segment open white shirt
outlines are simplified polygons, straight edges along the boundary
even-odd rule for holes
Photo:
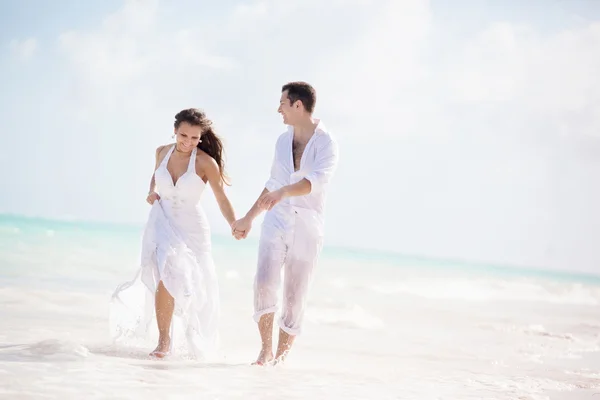
[[[265,185],[266,189],[271,192],[300,181],[305,178],[311,182],[311,191],[308,195],[296,196],[291,196],[284,199],[271,211],[282,212],[286,210],[295,211],[300,215],[315,218],[321,231],[324,226],[324,219],[325,205],[329,183],[337,167],[338,161],[338,144],[321,121],[317,119],[318,123],[313,135],[306,146],[300,162],[300,167],[298,171],[294,171],[293,149],[293,140],[294,134],[293,127],[289,127],[287,131],[280,135],[276,143],[270,178]]]

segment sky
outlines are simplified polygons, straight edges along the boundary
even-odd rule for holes
[[[171,142],[174,115],[183,108],[201,107],[213,121],[226,146],[226,167],[233,184],[227,191],[239,217],[253,204],[268,178],[276,137],[286,129],[277,111],[281,86],[291,80],[306,80],[317,89],[316,113],[335,136],[340,146],[340,164],[328,195],[325,244],[503,264],[600,273],[600,211],[600,3],[593,0],[456,0],[344,0],[291,2],[279,0],[209,1],[108,0],[100,2],[24,0],[0,2],[0,212],[55,218],[143,224],[149,210],[145,201],[157,146]],[[229,232],[210,190],[202,199],[215,234]],[[251,234],[259,234],[260,217]]]

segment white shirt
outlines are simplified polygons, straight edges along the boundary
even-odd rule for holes
[[[294,133],[293,127],[289,127],[287,131],[280,135],[276,143],[270,178],[265,185],[266,189],[271,192],[300,181],[305,178],[311,182],[311,191],[308,195],[286,197],[271,210],[278,214],[293,211],[301,215],[316,219],[322,229],[324,222],[325,205],[329,183],[337,168],[338,160],[338,144],[320,120],[316,120],[317,126],[312,136],[306,145],[300,163],[299,171],[294,171],[293,148],[292,150]]]

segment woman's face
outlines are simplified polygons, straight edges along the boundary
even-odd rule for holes
[[[176,141],[177,149],[182,152],[191,152],[193,148],[197,146],[200,140],[202,133],[202,126],[192,125],[187,122],[182,122],[179,127],[175,129]]]

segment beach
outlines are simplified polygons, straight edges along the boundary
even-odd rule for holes
[[[146,355],[156,346],[153,341],[130,346],[112,343],[109,334],[109,305],[111,294],[118,284],[133,278],[137,268],[142,227],[51,221],[12,216],[0,217],[0,399],[315,399],[554,399],[589,399],[600,390],[600,281],[599,277],[470,265],[325,247],[311,291],[304,331],[284,365],[263,368],[249,365],[257,356],[260,342],[252,314],[252,284],[256,260],[256,245],[254,241],[238,242],[231,238],[215,236],[213,244],[221,291],[221,348],[217,358],[198,362],[176,355],[166,360],[151,360]]]

